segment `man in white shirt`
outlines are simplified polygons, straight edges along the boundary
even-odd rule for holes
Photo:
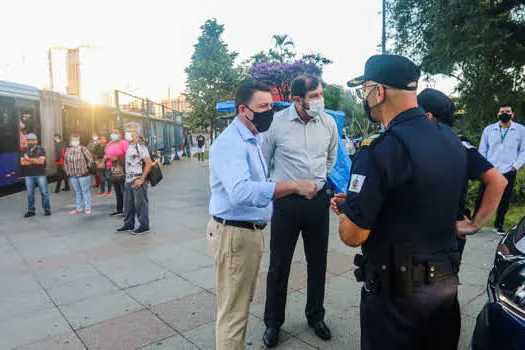
[[[505,104],[500,107],[498,115],[499,122],[486,127],[482,135],[479,147],[479,152],[503,174],[507,180],[508,184],[504,192],[497,211],[497,215],[494,226],[494,230],[500,235],[506,234],[503,228],[505,216],[508,210],[517,173],[521,167],[525,164],[525,127],[513,121],[514,117],[514,113],[511,106]],[[476,213],[480,205],[480,201],[485,189],[482,184],[476,205]]]

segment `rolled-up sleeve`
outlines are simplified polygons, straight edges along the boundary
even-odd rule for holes
[[[276,183],[263,182],[259,182],[251,180],[249,165],[246,156],[246,145],[241,143],[233,145],[228,145],[228,150],[224,149],[225,145],[220,146],[214,149],[210,159],[210,167],[213,167],[216,174],[222,183],[232,203],[238,205],[242,205],[260,208],[266,207],[271,203],[276,187]]]
[[[327,175],[329,175],[333,168],[335,164],[337,159],[338,147],[339,136],[338,133],[337,126],[333,120],[330,121],[332,121],[331,126],[331,139],[329,145],[327,160]]]

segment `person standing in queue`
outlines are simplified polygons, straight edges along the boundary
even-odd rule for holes
[[[345,244],[355,247],[361,246],[363,255],[356,255],[356,279],[365,282],[361,292],[360,318],[361,322],[361,349],[401,349],[406,350],[437,349],[442,350],[457,349],[460,332],[460,316],[458,298],[458,285],[459,255],[456,242],[456,218],[460,201],[467,182],[467,160],[465,148],[450,128],[430,121],[418,106],[416,90],[420,76],[420,69],[406,57],[393,55],[377,55],[366,62],[364,75],[348,82],[349,87],[363,86],[357,91],[369,118],[384,125],[386,131],[377,137],[364,140],[353,164],[351,179],[347,194],[338,194],[332,199],[331,206],[340,217],[340,237]]]
[[[59,193],[62,182],[63,181],[65,185],[62,191],[70,191],[70,187],[68,178],[66,173],[64,169],[64,159],[66,148],[60,134],[54,134],[55,148],[55,164],[57,168],[57,180],[55,189],[54,193]]]
[[[106,163],[106,168],[108,172],[111,168],[114,162],[119,162],[124,168],[126,163],[125,158],[126,152],[129,146],[129,143],[123,139],[123,134],[120,128],[114,128],[110,136],[110,142],[106,147],[103,159]],[[124,182],[113,182],[112,184],[115,191],[116,203],[116,210],[109,215],[112,216],[124,216]],[[107,176],[108,181],[112,180]]]
[[[27,193],[28,203],[27,211],[24,215],[25,219],[36,215],[35,198],[35,189],[38,185],[41,195],[42,209],[44,210],[45,216],[51,216],[51,211],[50,198],[48,190],[46,163],[46,153],[43,147],[38,144],[38,139],[36,135],[32,133],[28,133],[25,139],[27,142],[27,147],[22,151],[20,161],[22,175],[24,176]]]
[[[457,134],[460,140],[466,149],[468,165],[467,170],[468,179],[472,181],[477,180],[486,187],[480,207],[473,219],[464,213],[469,210],[465,208],[468,187],[460,204],[457,220],[458,248],[461,256],[462,256],[466,241],[466,236],[474,234],[484,227],[497,208],[506,186],[507,186],[507,181],[503,175],[489,162],[478,152],[476,148],[468,138],[461,134]],[[438,90],[427,88],[418,95],[418,104],[423,109],[430,120],[453,127],[455,119],[454,116],[456,109],[454,102],[446,95]]]
[[[333,118],[324,112],[323,88],[320,79],[308,75],[295,78],[291,85],[291,95],[294,103],[288,108],[276,114],[274,123],[264,135],[263,152],[269,168],[270,178],[275,181],[292,180],[304,178],[316,181],[317,192],[312,201],[293,194],[275,201],[275,209],[271,224],[270,263],[267,279],[267,292],[264,319],[267,328],[262,339],[267,347],[275,347],[278,342],[279,331],[285,320],[285,311],[288,282],[292,260],[299,234],[302,233],[307,264],[308,281],[307,302],[305,311],[309,326],[313,328],[317,336],[324,340],[331,339],[331,333],[324,321],[324,299],[329,230],[329,196],[326,190],[326,180],[336,161],[338,145],[338,133],[336,124]]]
[[[268,182],[266,164],[261,149],[262,138],[260,133],[268,129],[273,119],[272,107],[273,103],[271,89],[263,84],[255,82],[245,82],[237,89],[235,97],[235,119],[219,136],[211,146],[209,156],[211,197],[209,207],[211,217],[207,229],[207,238],[210,254],[216,266],[217,302],[216,350],[244,350],[249,308],[254,293],[262,255],[264,250],[264,239],[263,230],[271,218],[273,209],[272,200],[295,193],[312,199],[316,192],[315,181],[305,180],[274,182]]]
[[[125,171],[126,175],[124,187],[125,188],[124,197],[124,226],[118,229],[117,232],[130,232],[134,235],[141,235],[150,231],[149,210],[149,201],[147,191],[149,180],[148,182],[147,178],[153,166],[149,150],[141,135],[141,129],[139,124],[131,122],[126,125],[125,139],[130,143],[125,155]],[[135,229],[135,216],[139,222],[139,227]]]

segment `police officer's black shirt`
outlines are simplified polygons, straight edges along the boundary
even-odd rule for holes
[[[425,259],[439,252],[455,250],[455,223],[461,197],[466,187],[466,152],[455,134],[449,127],[431,122],[420,108],[413,108],[402,113],[392,120],[386,131],[371,142],[363,142],[361,150],[356,155],[346,199],[341,208],[351,221],[362,228],[371,230],[370,235],[362,248],[364,255],[381,255],[397,243],[412,242],[414,255]]]
[[[458,137],[466,149],[467,155],[467,173],[469,181],[473,181],[477,179],[484,173],[493,168],[493,166],[487,159],[480,154],[476,148],[468,138],[460,133],[458,133]],[[460,203],[459,211],[457,216],[457,220],[464,220],[464,211],[466,204],[468,188],[466,188]]]

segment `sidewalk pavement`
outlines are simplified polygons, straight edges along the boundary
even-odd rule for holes
[[[208,168],[193,160],[185,159],[163,168],[165,179],[158,187],[149,189],[152,232],[141,237],[114,231],[122,225],[122,219],[107,216],[115,207],[115,197],[99,196],[92,190],[93,216],[70,216],[75,203],[73,191],[51,194],[52,217],[44,217],[40,207],[36,218],[22,219],[26,204],[25,192],[0,199],[0,349],[50,350],[102,349],[106,350],[133,349],[161,350],[166,349],[214,349],[215,311],[215,271],[207,252],[205,233],[208,216]],[[286,319],[278,349],[359,349],[359,286],[353,275],[353,257],[360,250],[347,247],[338,239],[337,216],[332,214],[326,290],[326,320],[333,333],[331,342],[320,341],[307,326],[304,314],[306,299],[306,264],[301,239],[295,254],[290,277]],[[471,238],[467,244],[461,275],[460,298],[462,314],[462,334],[460,350],[466,348],[474,327],[476,317],[486,300],[485,286],[498,237],[486,230]],[[263,316],[267,270],[269,266],[269,232],[265,232],[266,248],[262,263],[255,300],[251,307],[246,349],[262,349]]]

